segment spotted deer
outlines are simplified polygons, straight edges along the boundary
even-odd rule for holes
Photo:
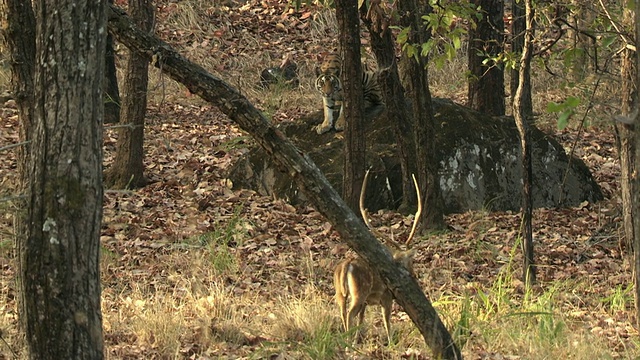
[[[351,257],[341,261],[336,267],[334,273],[335,298],[340,311],[343,326],[346,332],[353,327],[355,316],[359,317],[358,327],[362,325],[367,305],[381,305],[384,323],[389,345],[392,341],[390,325],[390,320],[393,298],[392,293],[386,286],[376,270],[371,268],[363,259],[356,257]],[[394,260],[400,263],[413,274],[413,258],[415,254],[415,250],[402,250],[391,238],[386,242],[394,246],[391,250]],[[382,234],[376,229],[371,224],[368,212],[363,205],[369,172],[367,171],[364,178],[360,196],[359,206],[362,217],[370,231],[379,239],[383,238]],[[417,182],[414,175],[413,179],[417,194],[418,206],[410,233],[405,244],[409,244],[415,233],[422,209],[422,204]]]

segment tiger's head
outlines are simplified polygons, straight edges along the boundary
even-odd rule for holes
[[[338,54],[329,54],[321,64],[319,68],[316,68],[316,73],[317,77],[316,82],[316,89],[324,96],[330,96],[338,94],[342,89],[341,81],[340,78],[342,66],[342,60]]]
[[[342,90],[341,83],[339,77],[334,75],[328,74],[320,74],[316,80],[316,89],[324,96],[329,97],[334,94],[338,94]]]

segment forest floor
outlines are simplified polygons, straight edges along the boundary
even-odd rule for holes
[[[431,353],[408,317],[396,304],[393,315],[394,344],[388,345],[377,309],[368,311],[364,343],[351,345],[341,331],[339,315],[333,302],[332,271],[347,249],[329,223],[311,207],[299,207],[247,190],[233,190],[225,174],[236,159],[245,154],[254,141],[219,111],[152,69],[145,137],[145,166],[150,185],[134,191],[105,191],[101,259],[105,353],[109,359],[428,359]],[[588,165],[607,199],[597,203],[584,203],[575,208],[534,210],[534,231],[538,284],[528,292],[520,281],[522,257],[518,243],[519,213],[472,211],[447,216],[448,230],[417,238],[413,246],[417,251],[415,271],[420,284],[468,359],[633,359],[640,356],[639,335],[632,325],[634,317],[631,267],[626,254],[618,247],[621,230],[620,172],[612,126],[605,115],[615,83],[601,89],[585,129],[573,123],[563,130],[556,130],[551,115],[540,115],[540,125]],[[298,12],[275,0],[215,3],[193,1],[158,1],[156,33],[185,54],[240,90],[275,122],[294,121],[302,114],[320,109],[321,100],[312,88],[314,67],[320,56],[335,47],[336,34],[329,10],[307,6]],[[25,352],[18,332],[15,252],[12,220],[17,210],[8,198],[14,195],[17,178],[15,148],[0,153],[0,289],[0,359],[20,358]],[[296,89],[265,90],[256,85],[262,68],[277,65],[287,52],[298,62],[301,85]],[[463,103],[465,84],[457,61],[430,72],[434,94]],[[0,148],[18,142],[18,118],[12,99],[0,108]],[[382,232],[398,235],[407,232],[412,219],[388,210],[373,215]],[[535,77],[538,108],[567,94],[542,73]],[[106,127],[104,142],[105,168],[112,164],[118,132]]]

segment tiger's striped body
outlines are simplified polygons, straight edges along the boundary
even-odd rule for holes
[[[340,56],[336,54],[330,54],[319,67],[316,82],[316,89],[323,95],[323,102],[324,118],[323,123],[316,127],[316,133],[322,134],[334,129],[338,131],[344,130],[345,122],[343,104],[342,84],[340,79],[342,67],[342,60]],[[363,63],[363,74],[362,79],[365,107],[365,116],[373,117],[377,115],[384,109],[384,105],[378,84],[376,73],[370,70]],[[340,113],[336,120],[336,112]]]

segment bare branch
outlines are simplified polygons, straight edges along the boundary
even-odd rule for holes
[[[20,142],[15,144],[7,145],[9,146],[0,147],[0,151],[4,151],[7,150],[24,145],[28,144],[31,142],[29,141],[23,141],[25,142]]]

